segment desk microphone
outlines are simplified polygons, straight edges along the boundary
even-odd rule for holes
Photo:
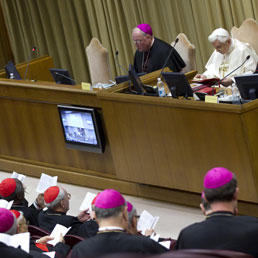
[[[73,79],[63,74],[56,72],[53,73],[55,74],[62,77],[67,79],[71,81],[75,84],[76,84],[76,81]]]
[[[173,46],[170,51],[168,56],[167,57],[167,58],[162,68],[161,73],[162,73],[165,67],[166,66],[169,59],[171,55],[175,48],[175,47],[179,40],[179,38],[176,38],[176,39]]]
[[[210,85],[210,86],[217,85],[218,84],[234,72],[243,66],[246,62],[246,61],[250,59],[250,55],[249,54],[241,65],[240,65],[225,76],[221,79],[218,81],[217,81]]]
[[[115,63],[127,74],[128,74],[128,70],[123,67],[119,62],[118,57],[119,52],[117,50],[115,53]]]
[[[34,47],[36,46],[32,47],[29,58],[27,64],[24,77],[24,81],[26,79],[28,68],[32,57],[32,53],[36,51],[36,47]]]

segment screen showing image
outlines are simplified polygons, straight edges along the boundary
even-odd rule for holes
[[[59,105],[58,108],[62,126],[66,145],[69,148],[73,148],[86,151],[102,153],[103,151],[103,143],[102,136],[99,119],[98,119],[96,110],[92,108],[77,107],[69,106],[63,106]]]

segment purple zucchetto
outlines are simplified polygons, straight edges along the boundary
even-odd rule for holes
[[[112,189],[105,189],[107,190],[102,191],[97,197],[95,201],[95,207],[103,209],[109,209],[118,207],[126,204],[125,200],[121,194],[117,191]]]
[[[153,35],[151,26],[148,24],[140,24],[136,27],[138,28],[145,33],[148,34],[152,36]]]
[[[222,167],[217,167],[212,169],[207,172],[204,178],[204,182],[203,183],[205,188],[210,189],[212,189],[220,187],[228,183],[232,180],[233,176],[233,173],[227,169]]]
[[[127,211],[130,212],[132,211],[133,207],[133,205],[129,202],[127,200]]]
[[[15,222],[15,218],[13,214],[10,210],[4,208],[0,208],[0,233],[5,233],[9,231],[13,226],[13,225]]]

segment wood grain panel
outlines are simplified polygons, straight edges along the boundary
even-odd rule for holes
[[[204,174],[211,168],[217,166],[224,166],[236,173],[241,188],[246,190],[240,193],[240,199],[257,202],[256,185],[254,181],[251,162],[248,151],[248,145],[241,117],[241,110],[240,106],[227,105],[222,106],[218,104],[197,103],[193,101],[177,101],[166,99],[154,98],[142,96],[133,96],[115,93],[100,93],[98,97],[102,99],[103,111],[109,137],[118,178],[136,182],[198,193],[202,191],[202,182]]]

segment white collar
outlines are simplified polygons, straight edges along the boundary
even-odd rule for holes
[[[102,231],[110,231],[119,230],[120,232],[120,230],[124,231],[124,229],[120,227],[114,226],[109,226],[105,227],[101,227],[97,230]]]

